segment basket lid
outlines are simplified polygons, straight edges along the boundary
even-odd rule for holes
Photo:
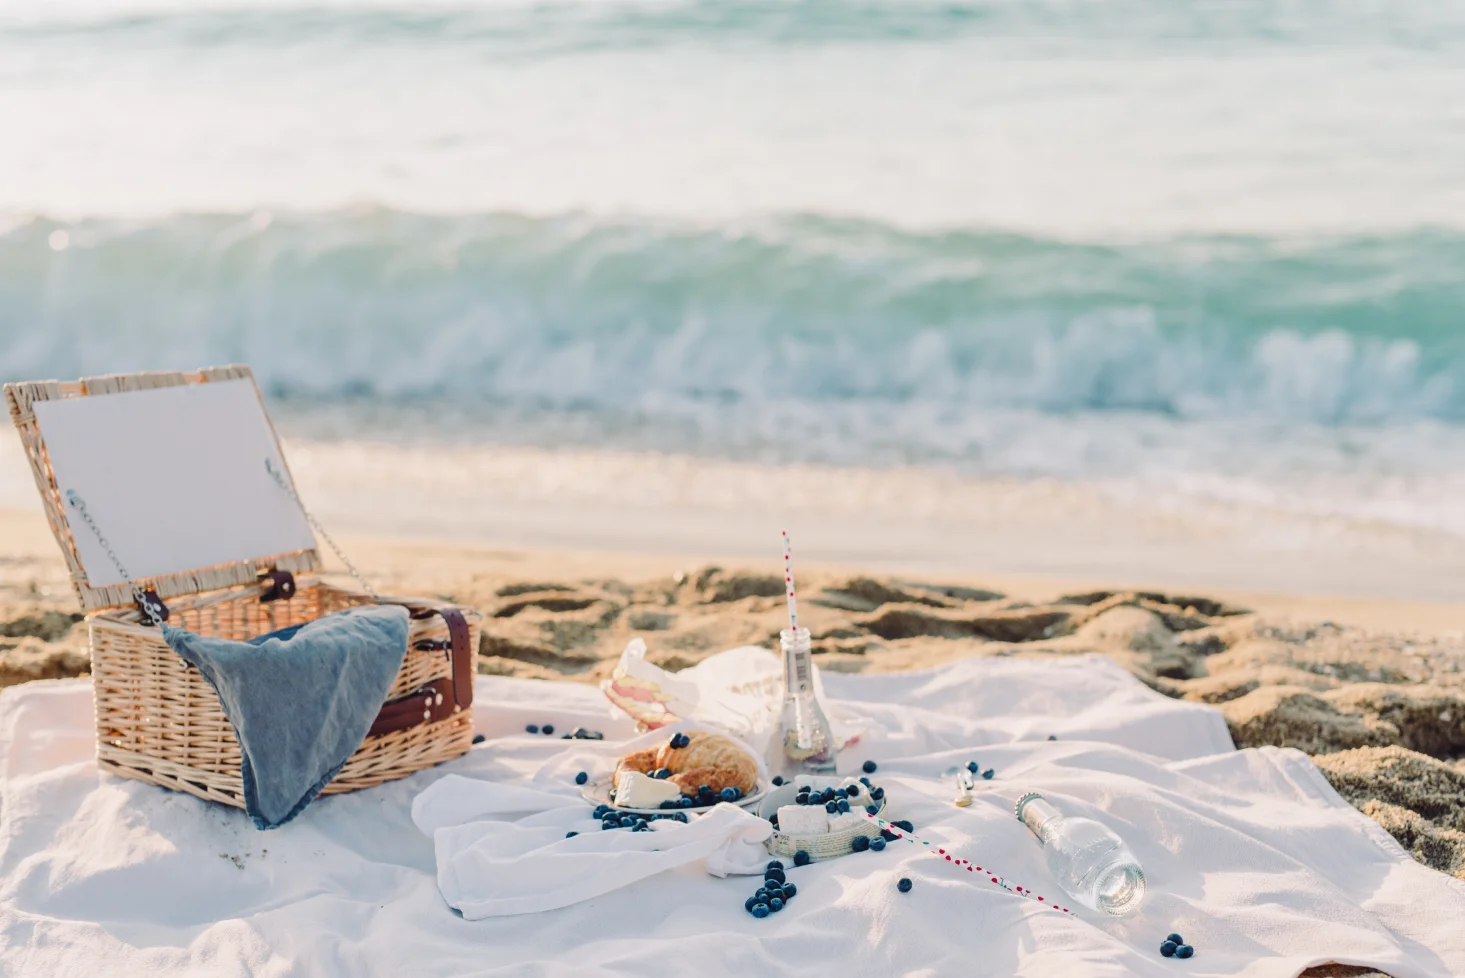
[[[255,582],[260,573],[273,568],[298,573],[320,569],[315,538],[292,490],[291,476],[249,367],[236,365],[191,372],[143,373],[4,385],[5,397],[29,458],[51,527],[61,545],[81,606],[88,611],[132,605],[134,598],[126,578],[164,598]]]

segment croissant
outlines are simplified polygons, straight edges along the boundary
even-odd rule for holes
[[[757,761],[747,750],[726,736],[703,731],[683,734],[689,742],[686,747],[674,748],[669,741],[661,746],[637,751],[622,758],[617,767],[617,779],[621,771],[637,771],[646,775],[663,768],[671,772],[668,780],[677,785],[685,795],[696,796],[700,786],[707,785],[716,793],[727,787],[736,787],[745,794],[753,794],[757,785]]]

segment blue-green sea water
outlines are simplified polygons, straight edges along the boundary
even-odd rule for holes
[[[552,0],[255,0],[15,0],[0,14],[0,380],[248,361],[290,428],[333,437],[412,437],[643,449],[848,465],[921,464],[992,476],[1159,476],[1224,495],[1330,493],[1364,513],[1382,479],[1390,485],[1390,519],[1465,531],[1456,497],[1465,465],[1465,5],[1361,0],[860,0]]]

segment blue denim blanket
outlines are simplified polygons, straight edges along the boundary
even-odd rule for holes
[[[258,829],[276,828],[298,815],[343,766],[359,746],[376,717],[405,657],[409,623],[407,610],[399,606],[365,606],[333,614],[244,642],[206,637],[164,624],[163,634],[170,647],[199,670],[216,691],[241,747],[245,809]]]

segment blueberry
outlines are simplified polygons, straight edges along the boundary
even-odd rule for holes
[[[857,784],[852,784],[846,790],[846,797],[855,798],[859,796],[861,792],[861,787]]]
[[[869,849],[875,852],[879,852],[884,850],[886,846],[886,840],[882,837],[877,837],[869,841]]]
[[[829,801],[824,806],[826,811],[830,814],[834,814],[839,811],[835,801]]]
[[[668,768],[661,768],[653,771],[650,775],[651,778],[661,780],[669,778],[671,773]]]
[[[560,739],[573,739],[570,734],[563,734]]]
[[[877,769],[877,764],[872,760],[866,760],[862,765],[862,769],[865,774],[873,774]]]
[[[782,910],[785,904],[783,900],[778,895],[770,898],[768,905],[770,911],[775,912]]]
[[[637,818],[634,824],[636,829],[643,831],[647,829],[648,823],[646,819],[642,818]]]
[[[679,807],[678,801],[668,800],[660,803],[658,807],[661,810],[669,810]]]
[[[769,815],[769,821],[772,826],[775,830],[779,829],[779,826],[777,814]]]
[[[772,869],[783,870],[786,868],[784,863],[779,860],[772,860],[766,865],[766,870],[774,870]]]
[[[879,810],[877,806],[873,805],[865,806],[865,810],[869,815],[874,815],[878,814]]]
[[[637,819],[633,816],[629,815],[619,817],[619,823],[622,828],[632,828],[636,823]]]
[[[472,740],[472,744],[477,745],[486,741],[486,735],[480,733],[473,736]]]
[[[757,896],[751,896],[745,902],[745,910],[751,912],[753,906],[759,902]]]
[[[578,727],[571,731],[569,736],[573,739],[584,739],[586,735],[586,730],[582,727]]]
[[[852,841],[852,850],[855,852],[862,852],[870,849],[870,839],[862,835],[857,835]]]
[[[679,805],[682,809],[695,807],[695,803],[694,799],[684,794],[679,800]]]
[[[970,761],[966,766],[968,771],[973,774],[979,774],[981,769],[980,765],[974,761]]]
[[[1178,946],[1185,943],[1183,937],[1177,933],[1170,933],[1164,940]]]
[[[841,788],[834,791],[834,800],[848,799],[849,795],[847,791]]]
[[[568,831],[565,837],[570,838],[577,836],[579,832],[573,831]]]
[[[741,800],[744,796],[743,790],[739,787],[733,785],[732,789],[735,794],[735,800]]]
[[[1160,946],[1160,954],[1164,957],[1173,957],[1176,953],[1178,945],[1172,940],[1167,939]]]
[[[597,805],[593,812],[593,817],[600,818],[604,816],[609,810],[608,806],[601,804],[602,805]]]
[[[911,879],[902,877],[898,882],[897,885],[898,890],[903,893],[909,892],[913,885]]]
[[[737,793],[735,788],[731,787],[726,787],[720,791],[718,797],[725,802],[733,802],[737,800]]]
[[[534,724],[529,724],[525,726],[525,731],[530,734],[539,734],[539,727]]]
[[[680,822],[684,824],[688,823],[688,818],[685,812],[677,812],[675,815],[675,819]]]
[[[588,773],[583,771],[576,774],[574,780],[576,785],[583,785],[587,783],[588,779]]]
[[[784,779],[780,776],[775,776],[772,780],[772,784],[775,786],[782,786],[784,783]]]
[[[1055,741],[1057,740],[1056,736],[1050,734],[1047,738],[1048,741]]]
[[[908,833],[915,831],[912,821],[907,820],[900,820],[890,823]]]
[[[765,902],[769,897],[769,891],[765,888],[759,888],[754,895],[755,899],[760,902]]]
[[[880,836],[882,840],[887,842],[897,840],[898,836],[886,829],[881,829]]]
[[[807,865],[810,861],[810,856],[806,851],[800,850],[794,854],[794,862],[795,866],[802,866]]]
[[[1193,956],[1194,952],[1194,948],[1190,945],[1186,944],[1181,944],[1176,948],[1175,957],[1183,959],[1187,959]]]
[[[797,895],[797,888],[795,884],[791,883],[785,883],[782,888],[783,890],[783,899],[787,902]]]
[[[850,806],[848,801],[844,799],[839,799],[835,804],[839,812],[845,813],[851,811]]]
[[[765,918],[770,914],[770,909],[768,905],[763,903],[757,903],[751,908],[750,912],[754,917],[760,919]]]
[[[784,870],[780,869],[770,869],[765,871],[765,881],[772,881],[776,882],[780,885],[786,881],[786,875]]]
[[[870,780],[866,777],[862,777],[858,779],[860,783],[866,786],[867,788],[872,786]]]
[[[835,800],[836,796],[833,788],[826,788],[821,794],[822,801],[827,802]]]
[[[995,770],[989,768],[982,773],[983,780],[991,780],[995,774]]]
[[[878,801],[884,798],[885,792],[883,788],[876,787],[872,789],[870,793],[872,799]]]
[[[554,728],[551,724],[546,724],[541,727],[541,733],[547,736],[554,734]]]
[[[698,785],[697,792],[699,796],[711,796],[714,794],[710,785]]]

